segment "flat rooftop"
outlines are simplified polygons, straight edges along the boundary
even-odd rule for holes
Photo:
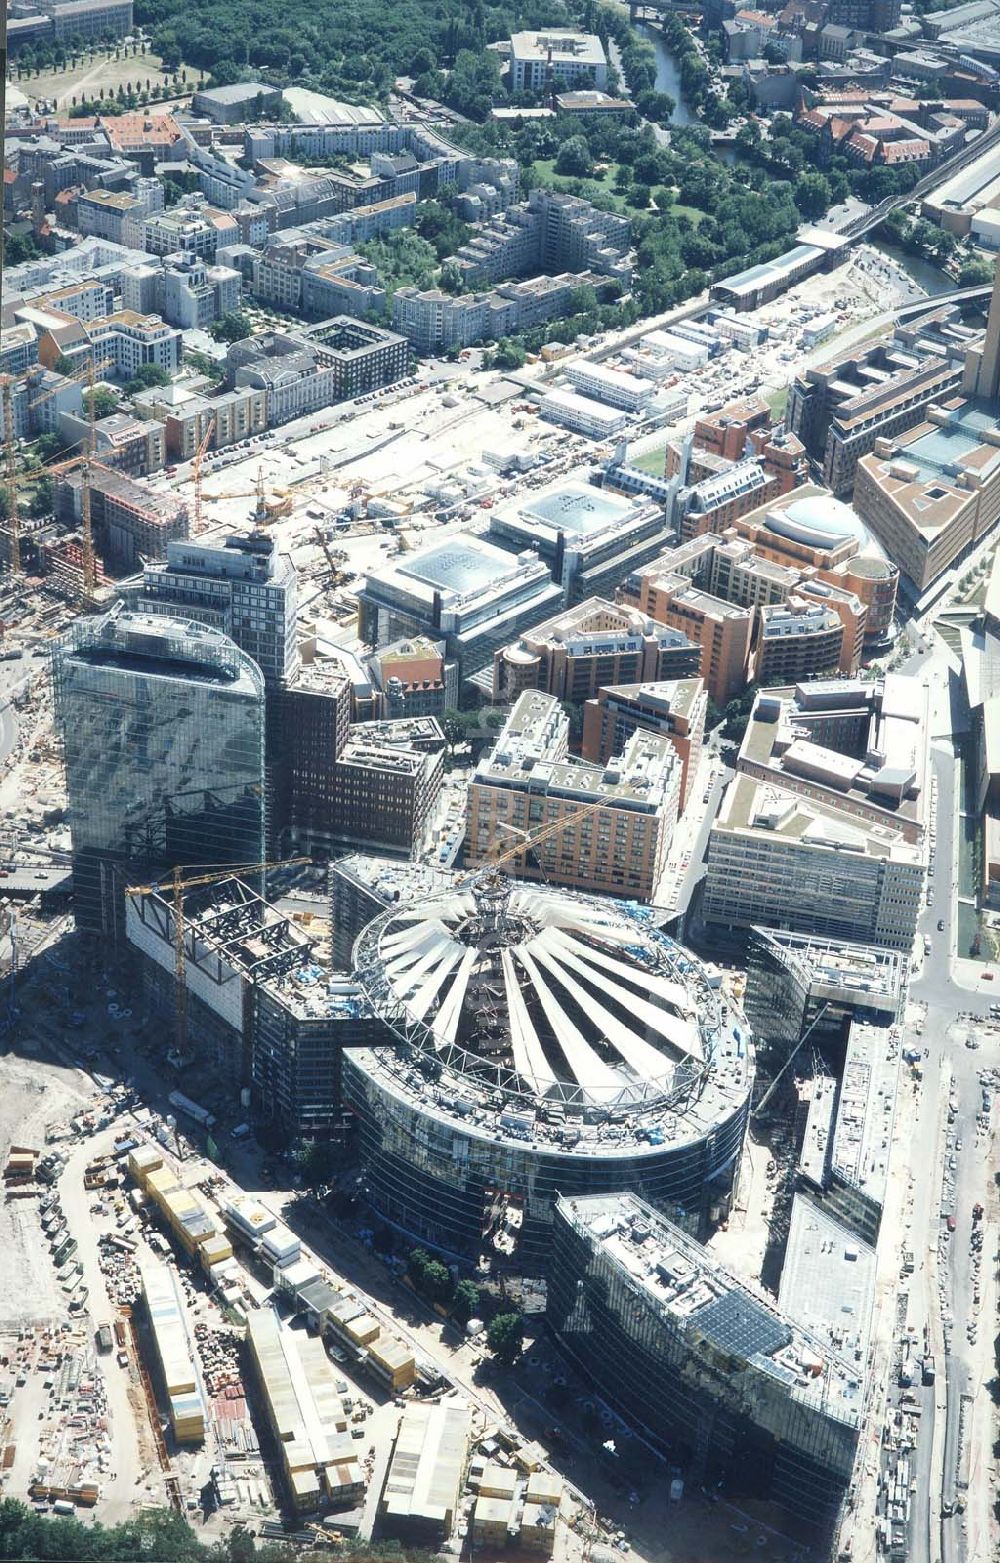
[[[820,1414],[855,1427],[860,1424],[864,1386],[863,1366],[837,1353],[808,1320],[792,1316],[759,1291],[713,1262],[710,1252],[632,1194],[559,1199],[558,1212],[586,1231],[632,1286],[672,1328],[689,1334],[700,1352],[705,1342],[718,1353],[780,1383],[789,1399],[811,1407]],[[760,1396],[761,1410],[774,1396],[773,1386]],[[753,1402],[750,1383],[745,1389]]]
[[[1000,478],[1000,417],[984,405],[955,398],[929,420],[896,440],[889,456],[871,454],[862,458],[860,465],[877,486],[929,544],[966,507],[977,503],[983,486]]]
[[[401,862],[370,854],[352,853],[337,860],[333,868],[334,877],[342,876],[354,881],[369,894],[378,898],[386,908],[392,903],[423,899],[450,889],[458,876],[452,871],[421,864]]]
[[[831,1167],[834,1174],[850,1186],[859,1190],[881,1207],[884,1201],[899,1074],[899,1041],[895,1030],[852,1022],[839,1097]]]
[[[472,786],[508,788],[583,799],[604,799],[611,805],[653,814],[666,806],[671,776],[680,763],[675,749],[667,738],[640,730],[631,735],[622,754],[603,766],[565,757],[565,745],[559,739],[565,728],[557,719],[561,707],[558,699],[541,691],[526,691],[518,697],[492,751],[479,761],[472,778]]]
[[[800,686],[769,689],[758,694],[740,752],[737,770],[807,796],[821,807],[832,807],[856,818],[861,828],[898,821],[914,839],[924,816],[923,779],[926,744],[926,694],[917,678],[889,673],[881,684],[857,680],[816,680]]]
[[[799,1174],[820,1190],[827,1185],[829,1163],[832,1147],[838,1083],[834,1077],[819,1073],[809,1082],[810,1094],[803,1140],[799,1155],[798,1168]]]
[[[794,1195],[778,1300],[782,1312],[801,1321],[840,1358],[863,1374],[868,1351],[876,1282],[876,1252],[805,1193]]]
[[[861,856],[919,865],[923,863],[923,851],[918,845],[908,843],[900,832],[893,832],[884,825],[873,825],[836,806],[832,799],[828,806],[770,782],[761,782],[748,775],[738,774],[727,789],[714,831],[761,831],[767,839],[782,838],[819,849],[855,852]]]
[[[485,589],[498,578],[515,573],[519,565],[511,555],[478,538],[460,534],[454,538],[422,551],[395,568],[398,574],[459,596],[464,596]]]
[[[601,531],[635,516],[639,508],[635,503],[605,490],[581,483],[572,483],[549,490],[519,506],[519,512],[522,517],[542,523],[553,530],[581,535]]]

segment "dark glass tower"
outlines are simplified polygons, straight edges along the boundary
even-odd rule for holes
[[[222,632],[188,620],[129,612],[119,607],[105,615],[78,620],[57,649],[53,663],[56,730],[63,740],[73,860],[75,916],[80,931],[117,939],[122,927],[124,886],[154,879],[176,865],[205,867],[257,863],[265,857],[265,701],[263,676],[255,663]]]

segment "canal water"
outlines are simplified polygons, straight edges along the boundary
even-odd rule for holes
[[[640,24],[640,30],[654,50],[657,66],[655,88],[670,95],[676,104],[671,122],[679,126],[700,123],[682,99],[679,71],[674,58],[666,46],[662,34],[655,26]],[[928,261],[905,252],[895,246],[878,241],[868,241],[894,261],[930,296],[951,290],[955,285],[952,279]],[[717,154],[723,162],[732,165],[738,158],[734,147],[717,147]]]
[[[877,240],[869,240],[877,250],[894,261],[902,269],[930,296],[953,290],[956,285],[953,279],[929,262],[920,257],[914,256],[893,245]]]
[[[674,101],[676,106],[672,116],[672,124],[683,125],[697,123],[696,117],[687,107],[682,99],[679,71],[672,55],[667,49],[661,33],[657,28],[641,23],[639,30],[651,45],[656,55],[657,67],[655,84],[656,90],[669,94]]]

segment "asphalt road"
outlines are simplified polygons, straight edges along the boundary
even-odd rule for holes
[[[4,762],[12,752],[17,739],[18,727],[16,714],[11,706],[7,705],[0,707],[0,765]]]
[[[914,1470],[917,1487],[913,1506],[911,1539],[913,1563],[973,1563],[963,1519],[940,1516],[940,1497],[954,1492],[961,1395],[978,1387],[976,1352],[965,1337],[974,1288],[969,1259],[973,1204],[984,1197],[988,1170],[984,1139],[977,1135],[976,1118],[980,1108],[979,1070],[1000,1063],[1000,1044],[982,1032],[978,1051],[970,1051],[953,1039],[956,1022],[964,1012],[983,1013],[990,1000],[981,990],[969,991],[955,975],[956,946],[957,838],[959,768],[948,734],[962,734],[969,724],[961,697],[944,653],[910,658],[904,670],[926,672],[932,692],[932,765],[937,784],[936,872],[929,882],[933,898],[919,922],[920,933],[930,936],[931,948],[919,977],[910,987],[911,998],[926,1004],[924,1082],[916,1142],[929,1152],[913,1158],[914,1192],[914,1243],[925,1256],[939,1244],[944,1216],[953,1211],[957,1230],[944,1242],[943,1296],[940,1300],[927,1263],[920,1266],[927,1291],[924,1301],[928,1317],[942,1305],[952,1314],[951,1349],[937,1368],[944,1371],[944,1426],[935,1430],[936,1408],[942,1405],[941,1385],[923,1392],[923,1412]],[[934,1127],[948,1105],[941,1102],[943,1077],[949,1075],[957,1107],[948,1142],[941,1140],[945,1167],[931,1149]],[[979,1329],[990,1329],[984,1312]]]

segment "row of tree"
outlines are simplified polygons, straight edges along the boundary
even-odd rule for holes
[[[74,1518],[51,1518],[35,1513],[22,1503],[9,1498],[0,1500],[0,1563],[24,1563],[24,1559],[45,1563],[131,1563],[144,1558],[154,1563],[294,1563],[311,1563],[320,1558],[329,1559],[330,1552],[304,1552],[301,1547],[257,1541],[244,1526],[235,1526],[226,1536],[209,1545],[199,1539],[183,1517],[168,1510],[143,1510],[119,1525],[85,1524]],[[365,1543],[348,1541],[340,1543],[338,1553],[345,1563],[430,1563],[430,1554],[391,1543]]]
[[[474,1282],[466,1278],[456,1280],[451,1270],[439,1260],[432,1258],[424,1249],[416,1248],[408,1254],[407,1269],[416,1291],[433,1305],[447,1308],[456,1322],[463,1326],[482,1312],[482,1297]],[[511,1364],[519,1357],[523,1346],[524,1328],[523,1315],[516,1311],[504,1311],[495,1315],[487,1327],[487,1345],[492,1354],[502,1363]]]

